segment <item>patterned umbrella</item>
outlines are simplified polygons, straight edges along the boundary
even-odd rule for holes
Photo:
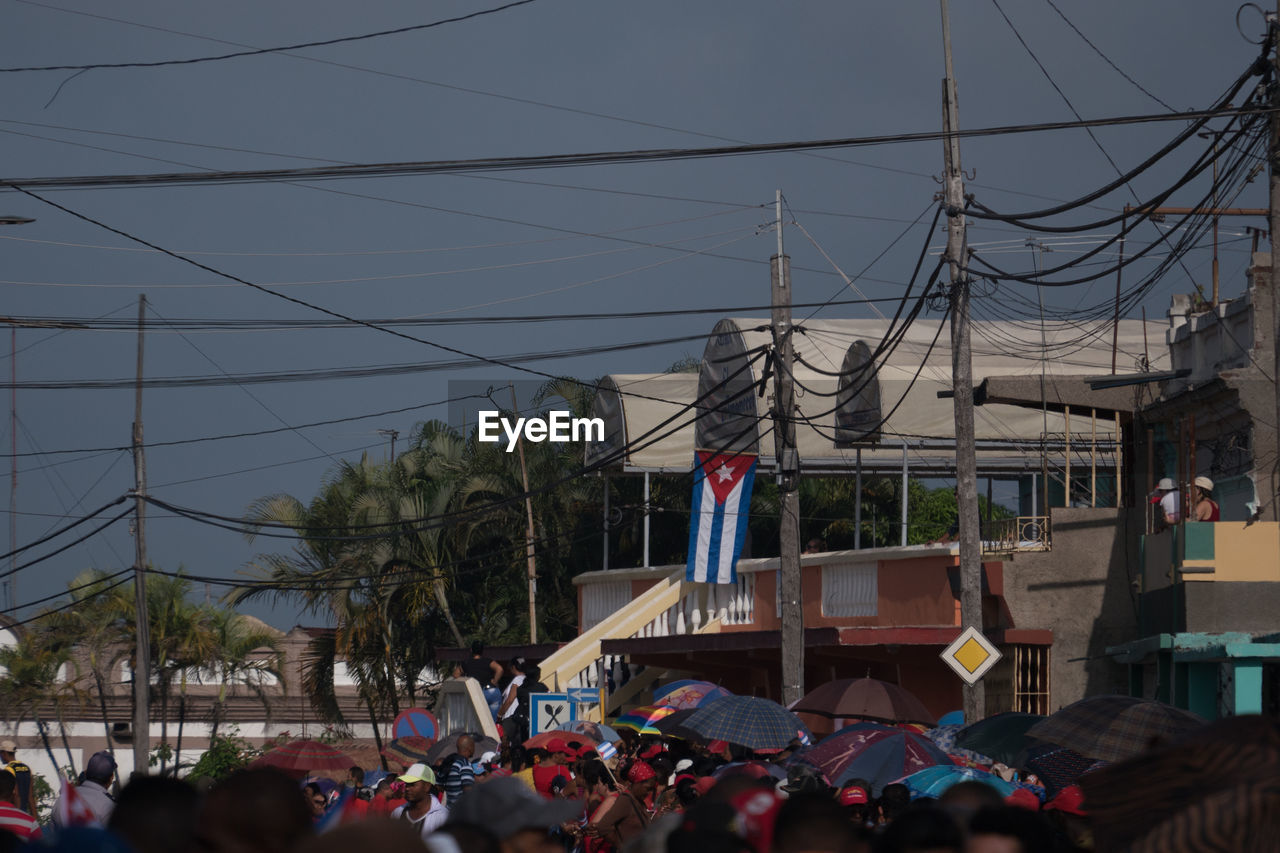
[[[1175,739],[1203,726],[1206,721],[1198,715],[1160,702],[1119,695],[1104,695],[1084,699],[1069,705],[1032,726],[1026,732],[1028,737],[1070,748],[1088,757],[1111,762],[1120,761],[1144,752],[1154,744]]]
[[[564,733],[580,735],[596,743],[606,742],[615,742],[620,740],[620,735],[612,728],[606,725],[592,721],[584,720],[575,720],[560,725],[556,729]]]
[[[339,770],[349,768],[353,763],[352,759],[343,753],[327,745],[311,740],[299,740],[286,743],[267,752],[252,763],[255,767],[270,766],[293,772],[312,770]]]
[[[388,743],[381,753],[385,758],[406,768],[414,763],[427,762],[428,752],[435,742],[432,738],[420,736],[403,736],[394,739]]]
[[[1020,786],[987,772],[966,767],[934,766],[910,775],[901,780],[910,790],[913,799],[925,796],[936,798],[953,785],[967,781],[978,781],[993,787],[1005,798]]]
[[[1012,765],[1020,754],[1030,745],[1027,735],[1027,730],[1045,718],[1041,715],[1017,712],[1006,712],[991,716],[963,728],[956,736],[954,740],[956,746],[987,756],[992,760]]]
[[[916,696],[899,685],[867,677],[869,678],[845,679],[828,682],[808,693],[792,706],[793,711],[817,714],[828,717],[849,717],[886,722],[900,722],[921,723],[931,726],[935,725],[936,719]]]
[[[1027,749],[1022,762],[1026,772],[1035,774],[1041,782],[1049,799],[1053,798],[1064,788],[1074,784],[1084,775],[1102,767],[1107,766],[1108,762],[1089,758],[1071,749],[1051,744],[1038,744]]]
[[[655,689],[653,696],[653,703],[680,709],[690,709],[702,707],[717,699],[732,695],[729,690],[706,681],[680,680]]]
[[[817,768],[834,787],[842,787],[852,779],[863,778],[873,785],[873,795],[877,796],[884,785],[935,765],[953,766],[951,759],[929,739],[920,734],[874,723],[860,723],[843,729],[795,756],[791,761],[805,763]]]
[[[810,739],[810,732],[795,715],[774,701],[757,697],[731,695],[717,700],[699,709],[684,722],[685,727],[708,739],[724,740],[751,749],[782,749],[796,739],[803,741]]]
[[[990,765],[994,762],[990,757],[984,754],[964,748],[958,745],[958,735],[963,727],[954,725],[941,725],[925,731],[924,735],[936,744],[956,762],[972,765]]]
[[[480,733],[459,731],[451,734],[434,744],[426,754],[427,759],[425,763],[433,765],[441,759],[457,752],[457,740],[465,734],[469,734],[475,741],[476,755],[491,751],[497,752],[500,746],[497,741]]]
[[[549,741],[557,739],[567,744],[576,742],[579,746],[583,745],[598,746],[600,742],[584,734],[556,729],[544,732],[535,735],[524,741],[522,745],[527,749],[539,748],[546,749]]]
[[[696,709],[682,709],[658,720],[654,723],[654,727],[664,736],[684,740],[691,740],[700,741],[704,738],[699,734],[687,728],[685,724],[689,717],[696,713]]]
[[[677,709],[662,705],[653,705],[636,708],[618,717],[614,722],[614,727],[628,728],[642,735],[652,735],[659,736],[663,733],[653,726],[656,721],[674,713]]]

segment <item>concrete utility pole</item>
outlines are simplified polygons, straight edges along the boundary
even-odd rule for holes
[[[781,508],[780,531],[782,702],[787,706],[804,695],[804,634],[799,532],[799,459],[796,445],[791,296],[789,259],[784,252],[781,190],[777,190],[775,203],[779,252],[771,260],[772,321],[775,365],[774,434]]]
[[[945,202],[948,219],[947,257],[949,262],[953,375],[953,399],[959,531],[961,602],[961,620],[964,626],[983,630],[981,598],[981,563],[974,424],[969,312],[969,290],[963,180],[958,136],[958,109],[952,63],[948,5],[947,0],[940,0],[946,77],[943,83],[944,159]],[[984,686],[980,683],[963,687],[963,706],[966,722],[976,722],[985,716]]]
[[[145,572],[147,563],[145,530],[146,492],[145,461],[143,443],[142,384],[144,361],[144,333],[146,296],[140,294],[139,301],[136,379],[135,392],[135,417],[132,432],[135,473],[135,603],[136,647],[133,677],[134,710],[133,725],[133,751],[135,772],[147,772],[150,746],[149,731],[149,696],[150,656],[149,617],[147,604]]]

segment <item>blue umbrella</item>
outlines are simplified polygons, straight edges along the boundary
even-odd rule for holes
[[[783,749],[796,740],[806,741],[811,737],[810,732],[794,714],[772,700],[756,697],[731,695],[717,700],[699,709],[684,721],[684,726],[710,740],[722,740],[752,749]]]
[[[962,710],[954,710],[943,715],[938,721],[938,726],[951,725],[964,726],[965,722],[964,713]]]
[[[1005,781],[997,776],[974,768],[951,766],[935,766],[912,774],[901,780],[910,790],[912,799],[927,796],[936,798],[953,785],[967,781],[979,781],[996,789],[1003,797],[1007,797],[1020,786]]]

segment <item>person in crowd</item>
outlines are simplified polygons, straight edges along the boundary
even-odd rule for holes
[[[116,773],[117,765],[110,753],[106,751],[98,751],[91,756],[84,769],[83,780],[76,788],[76,792],[80,799],[90,810],[98,823],[105,826],[116,803],[108,790]],[[55,807],[54,813],[56,822],[63,809]]]
[[[0,830],[24,841],[40,838],[40,829],[35,819],[18,805],[17,790],[17,777],[8,767],[0,768]]]
[[[910,790],[907,786],[899,783],[893,783],[883,787],[877,802],[877,824],[882,825],[890,823],[906,810],[911,804]]]
[[[559,738],[552,738],[546,742],[547,759],[535,767],[532,776],[535,790],[544,796],[550,796],[552,783],[557,779],[564,779],[562,787],[567,786],[575,777],[569,764],[576,758],[576,751],[570,748],[564,740]]]
[[[997,809],[1004,806],[1003,798],[996,788],[983,782],[975,780],[968,780],[952,785],[938,797],[938,806],[953,817],[962,829],[966,828],[975,814],[984,809]]]
[[[1054,834],[1048,823],[1037,813],[1011,806],[1003,805],[998,807],[985,808],[974,815],[969,825],[969,837],[966,849],[968,853],[1052,853],[1056,843]]]
[[[1194,481],[1192,489],[1192,499],[1193,505],[1192,518],[1199,522],[1216,522],[1220,520],[1220,509],[1218,503],[1211,498],[1214,484],[1210,478],[1203,476],[1197,476]]]
[[[466,827],[474,831],[482,831],[496,838],[502,853],[562,853],[563,847],[551,834],[550,830],[576,818],[582,804],[567,800],[545,800],[513,777],[500,777],[475,786],[465,793],[450,811],[444,830],[454,832]],[[459,836],[459,847],[468,852],[483,849],[478,845],[464,847]]]
[[[448,808],[433,794],[437,778],[431,768],[424,764],[412,764],[405,773],[397,778],[405,784],[404,793],[406,804],[395,809],[391,814],[392,820],[403,820],[409,822],[424,840],[433,831],[443,825],[449,814]]]
[[[296,780],[273,768],[255,768],[235,772],[212,787],[201,805],[196,827],[197,843],[193,848],[210,853],[283,853],[294,850],[302,840],[313,833],[310,805],[301,794]]]
[[[437,774],[446,796],[446,806],[452,806],[465,791],[475,784],[476,778],[472,762],[476,749],[475,739],[470,735],[464,734],[457,738],[456,748],[457,752],[444,760],[440,766],[440,774]]]
[[[302,788],[304,796],[310,810],[312,823],[316,823],[323,819],[328,806],[328,799],[319,784],[312,782],[307,782]]]
[[[189,783],[172,778],[149,776],[136,776],[125,785],[117,797],[107,828],[129,843],[136,853],[186,853],[193,848],[199,805],[199,794]]]
[[[772,853],[870,853],[868,834],[864,827],[854,824],[837,802],[825,795],[809,794],[796,794],[787,799],[779,809],[773,830]]]
[[[371,816],[388,816],[399,806],[404,804],[404,800],[395,793],[393,786],[393,777],[386,776],[375,783],[367,814]]]
[[[876,845],[877,853],[963,853],[965,842],[963,832],[951,816],[932,804],[917,804],[898,811],[884,828]]]
[[[0,762],[15,775],[17,787],[17,806],[33,817],[37,815],[34,799],[31,794],[32,788],[32,773],[28,765],[17,758],[16,754],[17,746],[15,741],[11,739],[0,740]]]
[[[1159,481],[1152,499],[1153,503],[1158,504],[1160,516],[1160,520],[1164,526],[1170,526],[1177,523],[1181,520],[1181,496],[1176,486],[1171,478],[1165,477]]]
[[[452,674],[454,678],[471,677],[479,683],[486,702],[495,719],[498,719],[498,711],[504,695],[497,686],[504,674],[503,667],[495,660],[485,655],[485,647],[482,641],[476,640],[471,643],[471,658],[459,662],[454,666]]]
[[[646,804],[647,799],[653,794],[657,780],[657,772],[647,763],[637,759],[626,772],[627,784],[622,787],[610,809],[598,820],[588,824],[586,834],[599,838],[619,851],[628,840],[643,833],[651,820]]]
[[[507,722],[516,714],[519,707],[517,692],[526,679],[525,669],[527,665],[526,659],[522,657],[515,657],[507,664],[507,672],[509,679],[498,711],[497,718],[503,721],[505,729]],[[514,741],[518,740],[509,733],[507,734]]]
[[[838,792],[836,799],[839,805],[843,807],[848,818],[856,826],[866,828],[874,825],[873,808],[869,792],[869,785],[858,781],[852,781]]]
[[[357,765],[353,765],[348,769],[346,778],[344,780],[344,786],[359,791],[364,785],[365,771]]]

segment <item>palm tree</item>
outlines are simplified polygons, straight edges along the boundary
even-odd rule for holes
[[[224,712],[229,691],[233,691],[237,685],[244,687],[260,701],[269,716],[271,695],[267,687],[266,676],[283,685],[283,659],[276,632],[256,621],[226,608],[211,608],[209,614],[209,627],[213,635],[212,653],[205,665],[216,681],[217,689],[211,711],[210,742],[216,735]]]
[[[133,607],[132,597],[110,588],[110,576],[103,570],[91,569],[76,576],[68,585],[72,606],[48,614],[36,625],[44,642],[74,647],[85,660],[92,680],[104,729],[104,737],[110,751],[114,755],[111,723],[107,707],[107,688],[116,665],[128,655],[128,644],[131,639],[125,628],[126,617]]]
[[[29,633],[19,637],[17,645],[0,648],[0,666],[3,670],[0,680],[0,711],[15,727],[26,718],[34,720],[52,766],[59,767],[53,752],[43,711],[49,704],[54,706],[58,715],[68,694],[66,681],[59,678],[59,670],[70,661],[69,647],[56,648],[42,642],[37,634]]]

